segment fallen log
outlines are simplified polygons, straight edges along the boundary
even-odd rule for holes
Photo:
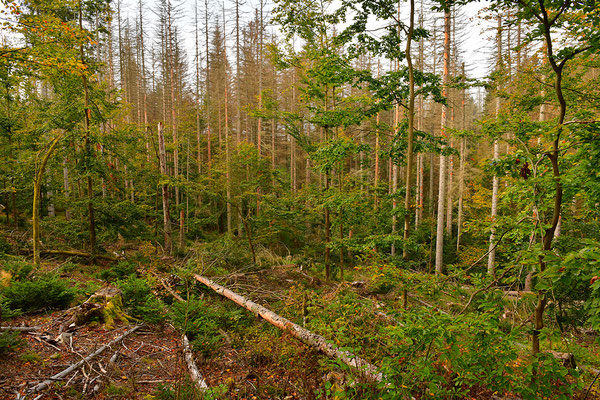
[[[42,250],[39,254],[48,255],[60,255],[69,256],[93,258],[103,259],[111,261],[117,261],[123,258],[119,258],[107,255],[97,254],[93,254],[85,252],[72,250]]]
[[[39,330],[41,328],[35,326],[31,327],[23,326],[2,326],[4,327],[0,327],[0,331],[14,331],[27,332],[31,332]]]
[[[208,386],[202,376],[193,358],[193,356],[189,341],[186,335],[183,335],[183,345],[184,357],[188,367],[192,381],[200,391],[208,390]]]
[[[340,350],[335,346],[327,342],[325,338],[306,329],[278,315],[264,307],[251,301],[240,295],[224,287],[213,282],[208,278],[195,274],[194,278],[201,283],[207,286],[218,293],[266,320],[268,322],[282,330],[286,331],[304,343],[320,351],[331,358],[336,358],[340,360],[350,367],[355,369],[367,379],[371,381],[379,382],[383,380],[383,376],[374,365],[348,351]]]
[[[109,348],[113,345],[123,340],[127,336],[139,329],[143,325],[137,325],[98,349],[84,358],[78,362],[70,366],[64,370],[56,374],[44,381],[34,386],[29,389],[29,393],[35,393],[39,391],[43,390],[50,386],[54,381],[60,380],[64,378],[72,372],[76,370],[83,365],[90,362],[93,359]]]

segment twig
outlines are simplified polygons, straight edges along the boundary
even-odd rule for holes
[[[43,390],[51,385],[54,381],[62,379],[72,372],[74,371],[100,354],[113,345],[123,340],[127,336],[139,329],[142,325],[137,325],[111,341],[108,343],[102,346],[92,353],[78,362],[72,365],[66,369],[46,380],[30,388],[28,392],[33,393]]]
[[[512,267],[504,270],[504,271],[501,275],[490,282],[486,287],[482,288],[479,289],[472,293],[468,301],[463,308],[458,314],[459,315],[463,314],[469,306],[473,300],[476,295],[484,291],[489,289],[503,278],[510,270],[511,272],[513,268]]]

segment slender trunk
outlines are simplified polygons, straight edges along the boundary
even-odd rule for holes
[[[414,118],[415,110],[415,93],[414,70],[412,61],[411,50],[412,39],[414,28],[415,5],[414,0],[410,0],[410,22],[407,36],[406,53],[406,59],[408,67],[409,81],[408,125],[406,167],[406,188],[404,208],[405,208],[404,221],[404,233],[403,258],[408,258],[408,241],[410,234],[411,201],[412,199],[411,191],[412,185],[413,159]]]
[[[208,0],[205,0],[205,47],[207,51],[206,59],[205,94],[205,116],[206,120],[207,150],[207,159],[209,175],[211,172],[212,151],[211,140],[210,108],[210,95],[209,97],[210,89],[210,69],[208,52],[209,46],[209,33],[208,10]]]
[[[32,219],[33,252],[34,264],[35,266],[39,267],[40,263],[40,252],[39,248],[40,244],[40,234],[39,217],[40,203],[41,185],[44,173],[48,160],[62,137],[62,132],[52,141],[50,146],[40,163],[35,175],[34,182],[33,200]]]
[[[464,188],[466,153],[466,138],[464,135],[460,140],[460,144],[459,175],[458,179],[459,183],[458,192],[459,199],[458,200],[457,223],[457,253],[460,248],[460,242],[462,233]],[[466,91],[463,87],[462,93],[461,106],[461,116],[462,120],[461,127],[463,133],[466,129]],[[465,65],[463,62],[462,67],[462,74],[464,80],[465,78]]]
[[[440,165],[438,195],[437,226],[436,235],[436,255],[435,266],[436,274],[443,274],[443,268],[444,217],[444,210],[446,187],[445,189],[446,177],[446,157],[440,154]],[[447,94],[449,79],[449,64],[450,42],[450,10],[446,8],[444,16],[444,57],[443,80],[443,95],[447,100]],[[447,116],[447,106],[442,104],[441,123],[441,136],[445,141],[447,138],[446,130]]]
[[[491,221],[492,225],[489,242],[489,251],[487,269],[488,274],[495,277],[495,255],[496,251],[494,242],[495,238],[495,229],[494,225],[496,221],[498,200],[499,181],[498,176],[494,173],[492,187]],[[498,61],[497,68],[500,69],[501,63],[501,41],[502,21],[500,16],[498,16],[497,37],[497,57]],[[497,138],[493,145],[493,155],[494,163],[498,162],[499,154],[499,143]],[[498,118],[500,107],[500,97],[496,95],[495,112],[496,118]]]
[[[228,97],[228,90],[229,84],[227,70],[225,67],[224,76],[225,74],[224,83],[224,106],[225,130],[224,135],[226,155],[226,190],[227,204],[226,208],[227,214],[227,231],[229,234],[233,234],[232,221],[231,188],[230,143],[229,132]],[[226,30],[225,10],[223,6],[223,25],[224,61],[228,60],[227,59]]]
[[[90,252],[93,256],[96,251],[96,234],[93,203],[93,186],[92,181],[91,172],[86,166],[87,178],[87,192],[88,200],[87,204],[89,228],[89,242]],[[87,159],[91,159],[93,155],[93,151],[90,139],[90,125],[91,111],[89,107],[89,99],[88,80],[84,70],[81,76],[82,78],[84,93],[84,120],[85,142],[85,150]],[[80,46],[80,55],[82,64],[86,66],[83,43]],[[79,9],[79,25],[80,29],[83,29],[82,22],[82,5],[80,0]]]
[[[67,159],[66,156],[63,160],[63,181],[64,195],[67,204],[71,201],[69,201],[70,194],[69,175],[69,171],[67,163]],[[67,205],[65,211],[65,219],[70,222],[71,216],[71,211],[69,206]]]
[[[169,206],[169,192],[167,183],[163,183],[161,186],[162,194],[163,216],[164,242],[164,249],[167,254],[170,255],[172,251],[171,222]],[[160,171],[163,179],[165,179],[167,175],[166,166],[166,153],[163,128],[163,124],[159,121],[158,126],[158,139],[159,155]]]
[[[547,55],[549,61],[555,74],[555,82],[554,86],[555,92],[559,105],[559,112],[556,132],[552,142],[552,150],[546,154],[551,163],[554,182],[555,193],[552,209],[552,218],[548,227],[545,231],[542,240],[542,249],[547,252],[551,252],[553,245],[553,239],[561,218],[561,214],[563,191],[559,162],[560,152],[559,148],[567,107],[566,101],[563,93],[562,82],[562,75],[564,67],[569,58],[565,59],[558,65],[553,52],[551,33],[552,22],[550,22],[548,15],[542,2],[541,4]],[[539,291],[537,295],[538,299],[535,310],[535,316],[534,329],[532,337],[532,350],[535,355],[540,352],[540,334],[544,326],[543,316],[547,302],[546,291]],[[540,274],[545,271],[546,264],[543,255],[540,255],[539,260]]]

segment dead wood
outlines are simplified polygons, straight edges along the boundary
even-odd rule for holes
[[[137,325],[127,331],[121,335],[102,346],[78,362],[73,364],[64,370],[56,374],[44,381],[30,388],[28,392],[35,393],[45,389],[51,385],[55,381],[63,379],[71,373],[87,363],[88,363],[107,349],[123,340],[127,336],[139,329],[142,325]]]
[[[71,325],[80,326],[85,324],[92,320],[96,319],[102,322],[107,329],[112,329],[117,321],[125,323],[129,323],[129,317],[123,312],[122,298],[122,294],[121,290],[113,286],[105,286],[93,294],[82,304],[74,308],[74,312],[71,318],[64,323],[61,327],[60,332]]]
[[[183,346],[184,358],[187,364],[188,368],[190,372],[190,376],[197,388],[201,391],[208,389],[208,386],[202,376],[193,358],[193,354],[187,336],[183,334]]]
[[[119,258],[107,255],[97,254],[93,254],[85,252],[72,250],[42,250],[40,253],[44,255],[59,255],[70,256],[81,257],[103,259],[111,261],[117,261],[124,258]]]
[[[5,327],[0,327],[0,331],[11,331],[30,332],[37,331],[41,328],[37,327],[18,326],[12,327],[14,326],[3,326]]]
[[[195,279],[218,293],[266,320],[268,322],[280,329],[289,333],[304,343],[320,351],[330,357],[339,359],[347,365],[357,370],[366,378],[371,381],[375,381],[379,382],[383,380],[383,376],[374,365],[348,351],[340,350],[335,346],[327,342],[325,338],[306,329],[300,326],[256,303],[224,287],[213,282],[208,278],[195,274]]]

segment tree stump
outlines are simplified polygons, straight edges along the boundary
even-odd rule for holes
[[[120,322],[128,324],[132,318],[127,316],[123,310],[122,297],[122,293],[120,289],[112,286],[107,286],[102,288],[90,296],[86,301],[76,308],[74,314],[65,325],[68,326],[72,325],[79,326],[92,322],[98,322],[103,324],[106,329],[114,329],[115,323]]]

